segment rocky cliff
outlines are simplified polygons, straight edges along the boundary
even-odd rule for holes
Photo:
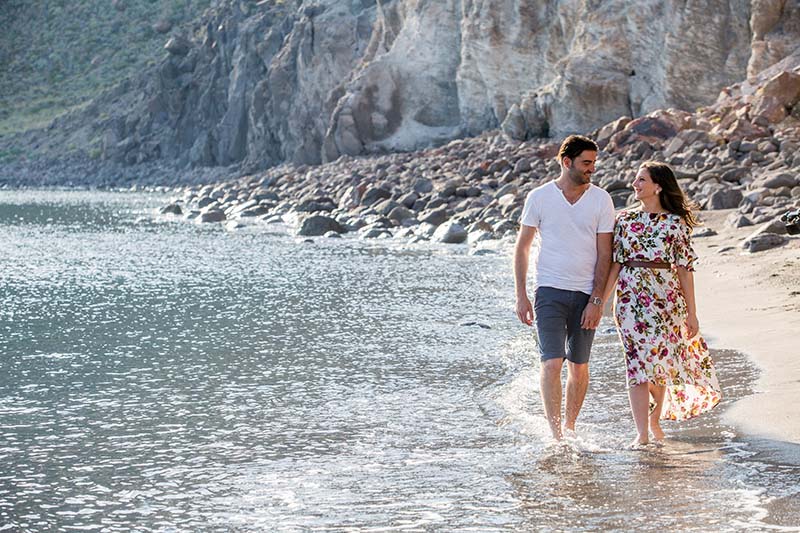
[[[663,107],[692,111],[717,99],[720,89],[758,73],[791,53],[800,40],[800,0],[629,1],[625,0],[331,0],[280,2],[266,0],[259,2],[221,1],[188,33],[172,35],[162,62],[137,80],[97,100],[84,113],[63,118],[55,129],[84,128],[80,137],[96,144],[102,158],[128,165],[163,160],[194,167],[239,165],[247,171],[285,162],[315,164],[347,155],[413,150],[500,127],[510,138],[519,139],[587,132],[621,116],[638,117]],[[109,116],[87,122],[84,114],[102,111]]]

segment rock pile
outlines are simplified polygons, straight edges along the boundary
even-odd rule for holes
[[[164,209],[185,212],[187,217],[203,222],[235,219],[294,220],[300,235],[313,236],[357,232],[362,238],[400,237],[449,243],[475,243],[514,235],[527,192],[558,175],[560,167],[554,157],[559,143],[542,139],[518,142],[497,131],[427,150],[374,157],[344,157],[322,166],[279,166],[262,173],[214,185],[187,187],[182,197]],[[725,88],[715,104],[692,113],[672,109],[660,110],[635,119],[623,117],[591,133],[601,148],[593,181],[611,194],[617,208],[634,203],[629,185],[641,162],[648,159],[664,160],[673,167],[685,192],[704,210],[735,209],[727,221],[735,227],[764,224],[742,247],[753,252],[785,243],[786,224],[776,222],[783,214],[800,207],[800,62],[795,57],[795,66],[780,63],[750,82]]]

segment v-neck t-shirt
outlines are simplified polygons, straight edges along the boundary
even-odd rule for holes
[[[538,228],[535,242],[539,249],[533,273],[536,287],[549,287],[591,294],[594,284],[594,273],[597,260],[597,234],[614,232],[615,212],[611,196],[603,189],[593,184],[571,205],[553,180],[534,189],[528,194],[520,221],[522,225]]]

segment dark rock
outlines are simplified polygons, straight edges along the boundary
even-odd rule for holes
[[[420,222],[424,222],[437,226],[443,223],[448,217],[446,209],[436,209],[429,211],[424,212],[418,217]]]
[[[404,206],[398,205],[391,210],[388,214],[388,219],[395,220],[401,222],[414,217],[415,213]]]
[[[737,189],[730,188],[726,189],[721,189],[716,191],[709,196],[705,207],[710,210],[714,210],[729,209],[737,207],[740,203],[743,197],[742,192]]]
[[[345,229],[341,224],[331,217],[323,215],[312,215],[303,219],[297,233],[298,235],[307,236],[321,236],[330,231],[334,231],[338,233],[344,233]]]
[[[387,199],[378,203],[373,206],[373,210],[380,215],[386,216],[393,210],[397,207],[401,206],[401,204],[391,199]]]
[[[185,37],[179,36],[175,36],[168,40],[164,47],[170,54],[177,56],[186,56],[191,48],[191,44]]]
[[[488,325],[472,321],[468,322],[466,322],[459,325],[466,327],[469,326],[476,326],[482,329],[490,329],[492,328]]]
[[[741,167],[736,167],[723,171],[720,177],[723,181],[730,182],[739,182],[741,178],[746,177],[750,173],[749,169]]]
[[[420,195],[430,193],[433,189],[433,184],[431,180],[424,178],[418,178],[413,183],[412,190]]]
[[[220,222],[225,221],[227,217],[223,211],[214,209],[201,213],[197,220],[202,223]]]
[[[371,187],[365,191],[360,201],[360,205],[365,206],[370,206],[378,201],[386,199],[391,198],[392,194],[385,189],[378,187]]]
[[[407,208],[411,209],[419,198],[419,195],[415,192],[412,191],[400,197],[399,202],[401,204]]]
[[[180,215],[183,213],[180,205],[176,203],[173,203],[168,205],[161,208],[159,212],[162,214],[169,214]]]
[[[359,233],[360,238],[365,239],[387,238],[392,236],[391,232],[387,229],[374,227],[366,227],[361,229]]]

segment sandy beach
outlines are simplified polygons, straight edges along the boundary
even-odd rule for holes
[[[800,350],[797,337],[800,332],[800,239],[792,239],[784,246],[757,253],[744,252],[737,246],[759,226],[735,229],[724,226],[725,217],[734,210],[701,212],[703,223],[716,231],[719,235],[694,239],[695,246],[700,258],[695,276],[699,319],[703,333],[712,348],[734,349],[748,355],[761,369],[761,375],[755,386],[757,393],[726,407],[726,418],[743,432],[794,462],[800,461]],[[718,372],[725,372],[724,367],[718,367]]]

